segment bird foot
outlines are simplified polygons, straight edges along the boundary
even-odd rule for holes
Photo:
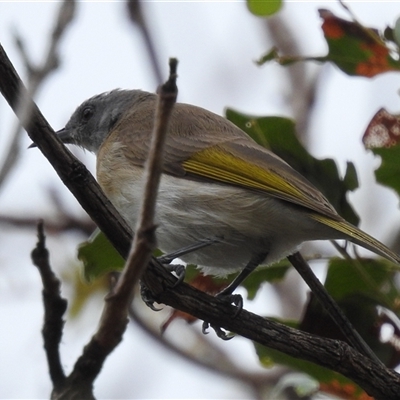
[[[222,291],[215,296],[222,298],[220,299],[228,302],[236,307],[236,309],[232,317],[235,318],[238,316],[243,308],[243,299],[241,295],[233,294],[229,293],[225,293]],[[204,321],[202,327],[202,334],[208,334],[208,329],[211,327],[215,332],[217,336],[223,340],[229,340],[233,338],[233,335],[228,335],[222,328],[217,325]]]

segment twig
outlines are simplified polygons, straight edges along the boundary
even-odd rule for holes
[[[35,249],[31,253],[33,263],[39,270],[43,285],[43,291],[42,291],[44,307],[44,323],[42,331],[50,375],[54,388],[59,388],[65,383],[65,375],[60,360],[59,347],[62,336],[64,323],[63,316],[67,308],[67,301],[61,297],[60,290],[60,282],[51,269],[49,262],[49,253],[45,246],[45,239],[42,220],[37,226],[38,234],[38,242]]]
[[[40,86],[45,80],[48,75],[59,67],[58,48],[62,37],[73,18],[75,7],[75,2],[71,0],[65,0],[61,5],[58,15],[57,21],[53,30],[50,43],[42,65],[37,67],[34,66],[26,52],[23,40],[18,35],[16,38],[16,44],[19,49],[28,72],[28,80],[27,91],[30,97],[21,96],[19,100],[20,104],[17,106],[19,119],[23,121],[28,121],[31,113],[30,102],[30,98],[34,97]],[[12,135],[12,140],[7,151],[5,159],[0,167],[0,189],[19,158],[20,152],[20,141],[23,131],[22,127],[24,123],[19,121]]]
[[[76,231],[82,233],[87,236],[91,234],[95,229],[95,224],[88,218],[79,218],[66,214],[60,214],[51,220],[46,220],[46,228],[48,233],[53,234],[57,234],[69,231]],[[24,217],[4,215],[0,214],[0,224],[6,224],[21,228],[33,228],[37,227],[37,218],[29,217]]]
[[[304,63],[298,63],[283,69],[287,74],[290,81],[289,85],[290,91],[288,98],[296,123],[296,130],[297,134],[303,143],[309,142],[309,134],[308,129],[317,92],[317,88],[319,72],[318,71],[310,76],[311,70],[308,64]],[[290,24],[288,24],[284,17],[279,14],[265,20],[265,25],[272,40],[276,46],[283,55],[291,55],[300,53],[300,46],[298,40],[298,35],[293,34]]]
[[[166,138],[169,118],[177,98],[176,75],[177,59],[170,59],[170,78],[161,88],[158,95],[155,117],[155,121],[149,154],[145,169],[145,183],[142,206],[135,232],[134,242],[128,260],[128,264],[133,264],[136,268],[126,268],[117,284],[116,290],[122,290],[123,283],[125,282],[129,285],[124,289],[130,291],[133,285],[138,282],[147,266],[156,244],[154,219],[159,182],[160,182],[163,165],[163,151]],[[125,273],[130,274],[130,278],[122,279]]]
[[[361,353],[378,363],[381,363],[378,357],[373,352],[354,328],[343,312],[338,306],[315,275],[307,263],[298,251],[294,254],[287,257],[292,264],[310,288],[311,290],[334,321],[343,334],[352,346]]]
[[[141,32],[143,37],[144,42],[146,46],[153,72],[155,76],[158,85],[160,85],[162,81],[162,77],[160,65],[158,61],[153,40],[152,39],[142,10],[142,6],[140,0],[128,0],[127,5],[130,19],[133,25],[137,25]]]

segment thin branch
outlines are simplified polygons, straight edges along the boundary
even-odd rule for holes
[[[154,214],[159,182],[162,170],[162,155],[168,124],[169,117],[176,99],[177,92],[176,83],[176,59],[170,62],[171,71],[169,80],[162,86],[158,98],[152,142],[149,153],[149,160],[146,166],[146,180],[141,213],[130,253],[125,267],[112,293],[108,296],[100,327],[93,339],[102,344],[110,347],[110,352],[116,345],[110,333],[110,326],[126,325],[129,308],[133,298],[133,292],[135,285],[139,280],[148,264],[155,246],[155,235]]]
[[[296,124],[296,130],[297,134],[303,143],[307,143],[309,138],[309,134],[308,130],[317,93],[318,80],[319,72],[313,73],[308,64],[304,63],[298,63],[284,68],[284,72],[288,75],[290,92],[288,96],[289,104],[291,106]],[[289,23],[279,14],[265,20],[265,25],[274,44],[283,55],[301,54],[298,36],[294,34]]]
[[[22,39],[16,35],[16,43],[28,72],[28,81],[27,90],[29,97],[27,100],[24,96],[19,98],[20,103],[17,107],[19,115],[19,119],[23,121],[28,121],[31,113],[30,103],[29,99],[34,97],[38,90],[45,80],[59,65],[58,49],[63,35],[73,18],[75,9],[75,1],[69,0],[65,0],[60,7],[57,20],[51,38],[50,44],[41,66],[35,67],[29,57]],[[0,188],[19,159],[20,153],[20,144],[23,131],[22,127],[24,123],[19,121],[12,135],[12,139],[8,149],[5,153],[6,155],[5,159],[0,167]]]
[[[87,236],[91,234],[96,228],[95,224],[89,218],[78,218],[68,214],[59,214],[50,220],[46,220],[46,228],[48,233],[53,234],[57,234],[72,231],[76,231]],[[30,217],[24,217],[4,215],[0,215],[0,224],[5,224],[20,228],[33,228],[37,227],[38,218]]]
[[[156,240],[154,219],[159,182],[160,182],[163,165],[163,151],[167,133],[169,118],[176,100],[178,91],[176,85],[177,73],[176,75],[177,59],[170,59],[170,78],[159,90],[155,116],[155,121],[152,136],[152,140],[145,169],[145,176],[144,180],[145,184],[142,206],[135,232],[135,237],[131,252],[128,259],[128,263],[135,265],[135,268],[126,268],[117,284],[116,291],[121,290],[124,283],[128,285],[124,290],[131,290],[131,287],[138,282],[149,262],[151,254],[155,247]],[[130,274],[130,278],[122,279],[124,273]]]
[[[296,253],[287,257],[288,259],[299,273],[304,280],[308,285],[321,304],[326,310],[346,338],[353,347],[361,353],[378,363],[381,363],[378,357],[373,352],[354,328],[343,312],[329,294],[315,275],[310,267],[298,251]]]
[[[151,37],[150,32],[143,13],[141,1],[139,0],[128,0],[127,5],[130,19],[133,25],[136,25],[140,30],[142,34],[145,45],[150,59],[150,63],[158,85],[160,85],[162,81],[162,77],[160,65],[157,56],[155,49],[154,42]]]
[[[38,242],[31,254],[33,263],[39,270],[43,285],[43,289],[44,317],[44,323],[42,331],[50,375],[54,388],[59,388],[65,383],[65,375],[61,363],[59,351],[59,347],[62,336],[64,323],[63,316],[67,308],[67,301],[61,297],[60,289],[61,284],[51,269],[49,262],[49,253],[45,246],[45,238],[42,221],[37,225],[38,235]]]

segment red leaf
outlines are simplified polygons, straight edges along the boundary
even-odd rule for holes
[[[362,139],[363,143],[366,148],[373,148],[392,147],[400,142],[400,115],[395,115],[391,114],[382,107],[374,116],[366,129]]]
[[[329,53],[326,59],[336,64],[342,70],[350,75],[356,75],[368,77],[372,77],[380,73],[391,71],[400,70],[400,61],[391,55],[391,49],[387,46],[387,42],[381,37],[376,29],[365,27],[356,22],[342,19],[335,16],[332,12],[323,9],[318,11],[323,20],[322,29],[329,47]]]

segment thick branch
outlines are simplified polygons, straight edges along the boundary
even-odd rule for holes
[[[400,377],[397,373],[362,355],[342,341],[323,338],[294,329],[243,310],[237,318],[233,318],[236,308],[218,299],[185,284],[172,287],[176,279],[160,266],[151,264],[143,277],[144,284],[151,289],[156,300],[188,313],[200,319],[217,325],[270,348],[277,350],[294,357],[306,360],[340,373],[352,380],[365,390],[368,394],[376,399],[395,400],[399,398],[400,388]]]

